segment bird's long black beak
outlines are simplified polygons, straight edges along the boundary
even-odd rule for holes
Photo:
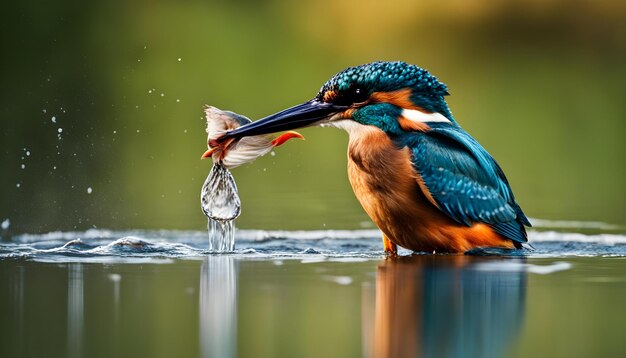
[[[245,125],[226,133],[216,140],[220,142],[232,138],[236,139],[248,136],[252,136],[272,133],[300,128],[312,125],[320,121],[328,118],[335,114],[346,110],[348,106],[339,106],[329,103],[322,102],[314,99],[309,101],[282,111],[271,115],[259,120]]]

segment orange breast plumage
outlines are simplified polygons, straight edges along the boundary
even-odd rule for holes
[[[479,223],[469,226],[460,224],[449,217],[437,207],[426,187],[422,183],[420,176],[411,163],[409,148],[397,148],[385,133],[374,127],[368,126],[359,131],[351,131],[348,152],[348,172],[350,181],[356,196],[366,212],[389,240],[400,246],[414,251],[427,252],[463,252],[476,247],[484,246],[513,248],[513,243],[495,232],[487,225]]]

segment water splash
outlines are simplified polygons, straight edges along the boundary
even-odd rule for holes
[[[241,204],[235,181],[229,170],[219,163],[214,164],[201,190],[201,207],[204,214],[208,217],[209,251],[217,253],[228,252],[234,251],[235,235],[234,221],[239,215],[241,211]]]
[[[379,260],[384,257],[380,239],[380,232],[376,230],[263,231],[259,230],[234,230],[233,225],[223,227],[215,227],[213,232],[229,232],[223,236],[236,235],[234,239],[216,241],[221,243],[230,242],[219,247],[215,240],[211,240],[211,251],[207,246],[207,231],[134,230],[126,231],[115,231],[103,229],[90,229],[86,231],[54,232],[39,234],[20,234],[6,237],[7,231],[1,232],[5,238],[0,241],[0,260],[12,259],[59,263],[79,262],[84,263],[171,263],[173,259],[202,257],[220,250],[231,252],[233,257],[258,259],[263,258],[281,260],[303,260],[304,264],[318,261],[355,262],[371,260]],[[546,238],[542,232],[529,230],[529,240],[535,251],[524,251],[519,254],[528,258],[605,257],[626,258],[626,234],[616,234],[610,238],[605,235],[586,235],[572,232],[552,233]],[[400,255],[410,255],[411,251],[400,249]],[[522,268],[535,274],[536,268]],[[502,256],[512,257],[510,253],[501,253]],[[238,248],[233,248],[236,240]],[[224,225],[216,221],[215,225]],[[435,256],[451,256],[443,254]]]
[[[209,235],[209,242],[208,251],[216,253],[233,252],[235,248],[235,231],[234,220],[228,220],[224,221],[208,218],[208,222],[207,227]]]

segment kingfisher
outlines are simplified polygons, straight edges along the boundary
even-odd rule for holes
[[[385,253],[397,255],[397,245],[416,252],[462,253],[473,249],[487,247],[518,249],[527,241],[526,226],[532,226],[516,201],[505,174],[494,158],[455,121],[445,99],[448,94],[447,86],[427,71],[415,65],[398,62],[375,62],[345,69],[328,80],[313,99],[225,133],[218,141],[223,142],[228,140],[289,130],[316,125],[338,127],[348,132],[348,177],[355,194],[365,211],[382,232]]]

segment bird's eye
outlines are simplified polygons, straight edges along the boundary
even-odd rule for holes
[[[351,98],[351,102],[354,103],[359,103],[363,102],[367,100],[369,96],[368,92],[363,88],[361,87],[356,86],[352,88]]]
[[[359,104],[368,100],[369,98],[369,93],[367,89],[363,87],[355,85],[351,85],[351,86],[343,90],[339,90],[336,88],[324,89],[318,93],[316,98],[321,101],[338,105],[347,106],[354,104]]]

